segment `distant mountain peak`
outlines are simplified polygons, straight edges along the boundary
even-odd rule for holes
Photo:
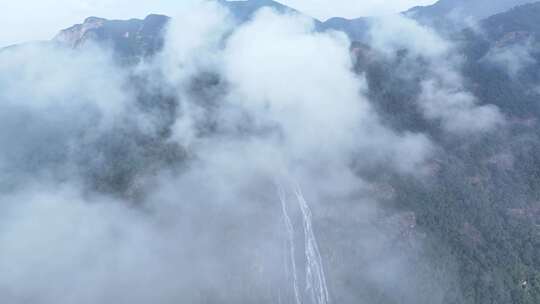
[[[218,3],[229,9],[231,13],[239,22],[243,22],[249,20],[258,10],[266,7],[271,8],[283,13],[296,13],[301,14],[300,12],[293,8],[287,6],[278,2],[271,0],[257,0],[235,1],[218,0]]]
[[[535,2],[535,0],[440,0],[433,4],[426,6],[416,6],[403,13],[407,16],[426,24],[445,27],[451,23],[457,25],[465,24],[470,21],[478,21],[493,15],[504,12],[520,5]]]

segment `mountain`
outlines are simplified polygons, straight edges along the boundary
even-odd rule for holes
[[[442,0],[433,5],[415,8],[403,13],[422,22],[437,25],[451,33],[446,37],[454,47],[440,57],[406,49],[408,44],[381,49],[369,44],[365,36],[370,27],[371,18],[314,20],[317,30],[338,30],[347,33],[353,42],[351,48],[355,71],[363,80],[362,91],[382,122],[398,134],[425,134],[437,149],[426,164],[427,181],[387,172],[385,164],[375,167],[352,164],[356,173],[369,183],[368,192],[373,192],[381,211],[370,220],[359,218],[365,203],[331,204],[329,220],[314,219],[326,252],[333,303],[418,304],[540,304],[540,102],[540,2],[496,0]],[[36,133],[43,145],[26,147],[14,150],[14,161],[28,162],[28,175],[34,176],[37,168],[66,163],[62,151],[76,151],[75,163],[81,168],[82,179],[90,191],[131,198],[138,205],[144,200],[145,180],[163,168],[183,170],[193,152],[169,141],[177,120],[192,103],[201,117],[197,130],[205,139],[220,135],[218,112],[229,105],[231,85],[220,71],[202,71],[186,82],[186,88],[172,88],[159,72],[127,65],[128,81],[121,86],[130,92],[134,107],[144,114],[144,124],[132,123],[135,127],[120,125],[73,149],[78,141],[56,142],[59,131],[42,132],[41,126],[56,125],[55,120],[35,123],[36,118],[23,112],[20,125],[25,135]],[[163,47],[165,30],[170,18],[162,15],[151,15],[143,19],[113,20],[93,17],[62,31],[49,43],[77,50],[95,44],[111,48],[120,59],[135,62],[142,57],[150,57]],[[436,99],[436,103],[449,104],[445,115],[459,117],[462,109],[452,108],[452,102],[463,108],[498,107],[505,121],[493,131],[479,134],[448,134],[444,129],[444,119],[429,119],[419,102],[422,98]],[[40,88],[16,74],[20,66],[15,64],[10,73],[0,71],[1,97],[17,102],[20,94],[9,94],[15,85],[21,83],[20,91],[38,99],[61,86],[48,79],[50,72],[63,71],[55,66],[41,73],[20,69],[46,84]],[[218,1],[229,9],[238,23],[248,22],[259,9],[269,7],[281,12],[300,14],[297,10],[270,0]],[[81,92],[80,83],[100,78],[90,74],[81,78],[64,77],[70,89],[66,105],[106,86],[102,82]],[[232,275],[227,275],[241,290],[226,291],[227,296],[246,291],[259,300],[239,300],[231,303],[277,303],[276,297],[262,298]],[[414,255],[404,263],[379,257],[372,259],[365,256],[371,246],[379,253],[413,251]],[[239,122],[241,136],[272,132],[258,127],[242,114],[230,117]],[[475,28],[456,29],[449,23],[460,14],[477,20]],[[222,218],[222,209],[204,208],[196,222]],[[390,233],[387,240],[368,242],[371,231],[362,229],[364,225]],[[328,110],[339,97],[340,79],[331,82]],[[196,290],[202,295],[209,295],[201,303],[230,303],[212,300],[212,292]],[[465,116],[462,124],[473,124],[484,115]],[[399,157],[406,161],[415,155],[415,150],[405,149]],[[235,256],[235,268],[242,269],[251,263]],[[22,293],[27,303],[39,301],[39,293],[27,299],[24,287]],[[10,122],[9,116],[23,110],[15,107],[0,120]],[[294,90],[280,86],[274,89],[284,96]],[[249,230],[237,222],[226,229]],[[78,137],[87,129],[86,124],[72,132]],[[264,290],[278,290],[264,278]],[[319,175],[317,166],[316,179],[325,181],[335,177]],[[192,186],[209,182],[197,176]],[[60,146],[47,155],[44,146]],[[423,97],[432,85],[437,94]],[[388,270],[408,265],[396,275]],[[298,69],[298,78],[309,76],[305,70]],[[155,130],[147,130],[147,122],[156,122]],[[55,111],[39,109],[38,117]],[[188,192],[204,192],[201,188],[189,187]],[[125,120],[131,122],[133,112],[128,110]],[[326,138],[321,137],[321,147],[327,150]],[[64,120],[60,120],[58,129],[67,129]],[[11,138],[12,128],[8,127],[4,137]],[[258,189],[249,187],[250,200]],[[421,40],[416,35],[399,39]],[[242,247],[229,239],[229,246]],[[9,169],[6,180],[14,180]],[[264,218],[272,216],[265,208]],[[264,271],[257,261],[255,269]],[[25,288],[29,280],[20,280]],[[297,91],[313,89],[304,86]]]
[[[171,18],[161,15],[151,15],[143,20],[138,19],[122,20],[110,20],[94,17],[87,18],[82,24],[78,24],[61,31],[52,41],[74,48],[81,47],[90,43],[96,43],[110,46],[119,57],[132,59],[152,55],[162,47],[164,27]],[[467,19],[465,15],[477,21],[491,15],[505,11],[520,4],[530,2],[530,0],[502,0],[488,4],[486,0],[476,0],[472,1],[460,0],[441,0],[433,5],[413,8],[405,12],[404,15],[415,19],[422,23],[433,25],[441,29],[453,31],[456,24],[462,27]],[[216,0],[230,11],[239,24],[250,20],[256,12],[262,8],[270,8],[283,13],[303,14],[295,9],[272,0],[256,0],[238,1]],[[352,41],[365,41],[371,18],[363,18],[349,19],[338,17],[331,18],[323,22],[312,17],[305,16],[312,19],[317,30],[322,31],[335,30],[345,32]]]

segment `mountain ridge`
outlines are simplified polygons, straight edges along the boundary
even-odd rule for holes
[[[59,32],[52,40],[55,43],[73,48],[77,48],[90,43],[108,44],[122,57],[144,57],[152,55],[163,46],[163,30],[171,18],[165,15],[151,14],[144,19],[112,20],[98,17],[87,17],[82,24],[76,24]],[[332,17],[324,21],[319,20],[293,8],[272,0],[259,0],[237,1],[217,0],[215,1],[227,8],[238,23],[248,22],[259,9],[268,7],[282,13],[290,13],[302,15],[313,20],[316,30],[320,31],[335,30],[345,32],[352,41],[365,41],[369,25],[373,17],[364,17],[349,19],[341,17]],[[482,5],[486,0],[467,1],[459,0],[441,0],[432,5],[414,7],[402,13],[407,17],[412,18],[423,24],[431,25],[439,28],[448,26],[450,22],[447,18],[461,5],[461,11],[469,7],[486,7]],[[487,11],[501,13],[501,8],[512,8],[522,3],[535,2],[528,0],[504,0],[497,5],[493,6]]]

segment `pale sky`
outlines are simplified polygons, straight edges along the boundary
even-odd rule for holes
[[[59,30],[80,22],[89,16],[96,16],[115,19],[140,18],[152,13],[158,13],[173,16],[187,4],[196,0],[0,0],[2,15],[0,19],[0,47],[25,41],[40,40],[46,40],[52,38]],[[382,15],[402,11],[416,5],[432,4],[436,0],[282,0],[281,3],[288,5],[310,15],[323,20],[329,17],[338,16],[351,18],[372,15]]]

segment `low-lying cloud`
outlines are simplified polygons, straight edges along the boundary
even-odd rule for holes
[[[413,20],[398,16],[374,19],[370,32],[370,46],[386,56],[401,61],[402,65],[408,64],[416,70],[408,71],[411,77],[421,79],[421,92],[417,99],[417,105],[426,119],[439,123],[445,131],[454,134],[469,134],[490,131],[504,123],[504,117],[496,106],[488,104],[483,104],[470,92],[465,87],[465,80],[461,72],[464,61],[457,52],[458,46],[440,36],[435,30],[421,25]]]

